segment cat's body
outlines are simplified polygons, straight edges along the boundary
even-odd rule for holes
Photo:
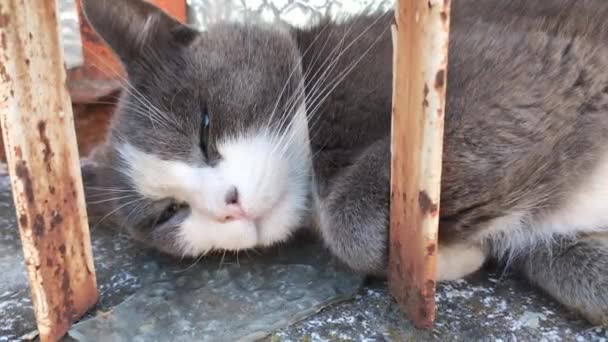
[[[220,24],[201,34],[180,25],[138,1],[119,1],[116,13],[103,1],[84,1],[88,17],[125,63],[133,89],[128,87],[104,149],[98,155],[102,167],[94,171],[98,192],[88,197],[127,193],[108,202],[112,218],[139,240],[172,254],[194,256],[216,249],[236,250],[272,244],[286,239],[296,230],[314,222],[330,250],[353,269],[370,274],[383,274],[386,263],[390,166],[389,146],[392,74],[391,13],[361,16],[338,23],[327,21],[309,29],[281,30],[267,27]],[[439,279],[459,278],[475,270],[490,256],[519,267],[532,281],[566,305],[577,310],[597,324],[608,321],[608,225],[608,27],[608,4],[600,0],[506,1],[453,1],[449,60],[440,220]]]

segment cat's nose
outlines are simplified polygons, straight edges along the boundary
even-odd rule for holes
[[[240,203],[239,199],[239,195],[238,191],[236,187],[231,187],[227,192],[224,199],[225,201],[225,211],[223,217],[222,216],[223,221],[229,221],[242,219],[246,217],[246,214],[243,209]]]
[[[237,188],[233,186],[233,187],[230,188],[226,194],[225,199],[226,206],[227,205],[238,205],[239,203],[239,196]]]

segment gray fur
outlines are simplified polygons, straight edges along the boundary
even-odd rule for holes
[[[317,108],[309,122],[314,169],[320,203],[320,228],[323,239],[336,256],[358,272],[383,275],[386,263],[390,169],[389,142],[391,102],[392,54],[389,27],[393,14],[368,14],[336,22],[326,20],[308,29],[292,29],[290,35],[263,25],[220,24],[203,33],[196,33],[162,16],[139,1],[113,1],[114,11],[107,11],[108,0],[84,0],[85,8],[92,23],[124,60],[131,84],[174,122],[168,128],[134,112],[143,108],[127,93],[122,100],[105,147],[97,155],[101,166],[82,170],[88,185],[130,189],[119,171],[113,144],[124,140],[163,158],[178,158],[193,163],[213,163],[213,151],[209,158],[202,155],[197,141],[201,117],[192,115],[202,103],[211,108],[212,126],[210,148],[215,140],[239,132],[258,129],[266,122],[284,83],[288,88],[279,104],[285,110],[303,79],[309,110]],[[496,220],[517,212],[527,217],[521,228],[526,234],[537,218],[560,207],[596,167],[608,144],[608,2],[601,0],[474,0],[453,1],[448,80],[439,239],[442,244],[471,240]],[[517,254],[529,279],[567,306],[578,311],[594,323],[606,323],[608,309],[608,249],[604,233],[577,238],[578,234],[553,238],[570,241],[567,249],[560,244],[532,245],[527,252]],[[102,209],[90,207],[90,212],[107,213],[141,242],[171,253],[171,233],[152,224],[163,206],[143,197],[136,210],[124,200],[110,201]],[[487,242],[496,258],[513,254],[498,236]],[[363,55],[361,60],[327,97],[316,97],[318,89],[329,89],[346,69]],[[288,76],[300,62],[303,70]],[[293,111],[280,110],[288,121]],[[572,227],[583,233],[587,227]]]
[[[387,260],[385,254],[387,243],[386,227],[388,227],[390,170],[382,165],[390,165],[390,140],[386,138],[374,143],[357,157],[352,165],[348,166],[334,178],[328,190],[328,194],[321,202],[320,223],[323,239],[337,256],[353,269],[368,274],[383,274]]]
[[[608,284],[606,273],[608,269],[608,238],[599,236],[587,236],[576,239],[560,239],[551,244],[551,248],[539,248],[534,250],[522,257],[520,267],[525,275],[536,285],[565,305],[582,313],[586,319],[595,324],[600,325],[608,325],[608,298],[605,294]]]

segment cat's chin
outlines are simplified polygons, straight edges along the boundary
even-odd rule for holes
[[[179,246],[182,255],[187,256],[198,256],[212,251],[223,250],[235,251],[253,248],[258,245],[259,227],[254,221],[248,220],[233,220],[222,222],[211,220],[204,216],[194,213],[184,221],[179,228],[176,235],[176,245]]]
[[[204,214],[194,212],[180,224],[175,237],[180,256],[196,257],[214,251],[240,251],[260,247],[268,247],[287,240],[301,225],[303,212],[287,194],[271,208],[262,215],[254,219],[244,218],[221,222],[210,218]]]

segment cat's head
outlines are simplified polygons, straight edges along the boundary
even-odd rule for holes
[[[163,251],[182,256],[194,256],[214,250],[237,250],[267,245],[284,240],[300,225],[307,214],[311,183],[311,166],[302,75],[297,47],[288,30],[263,25],[219,23],[202,32],[181,24],[154,6],[141,0],[83,0],[83,8],[87,19],[120,59],[127,73],[128,78],[97,168],[86,170],[85,181],[89,207],[99,204],[105,217],[125,228],[133,237]]]

